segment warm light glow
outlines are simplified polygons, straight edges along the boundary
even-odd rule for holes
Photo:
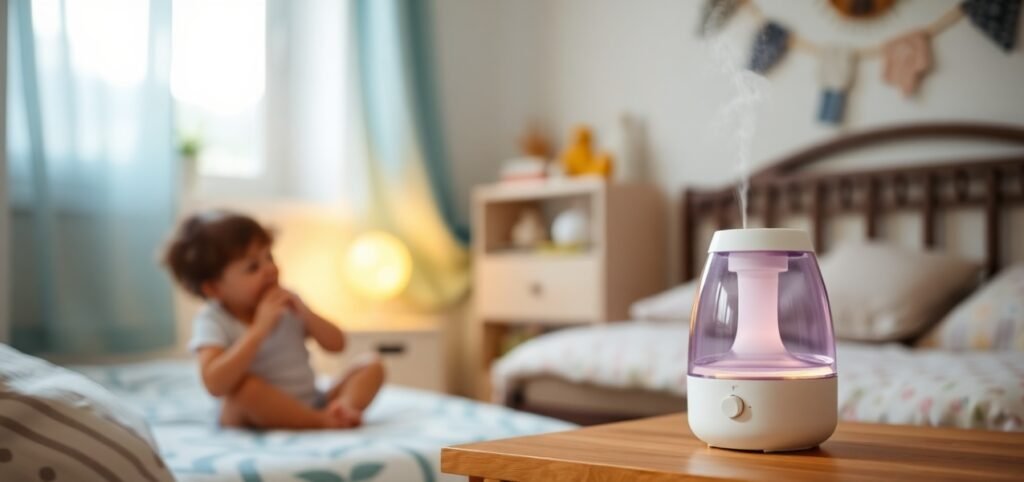
[[[804,379],[825,378],[834,376],[835,372],[830,365],[802,368],[736,368],[730,367],[723,369],[714,366],[702,367],[693,371],[695,375],[709,378],[722,379],[752,380],[761,379]]]
[[[401,293],[408,283],[412,269],[411,257],[407,248],[399,239],[392,235],[381,231],[371,231],[358,236],[350,245],[345,256],[344,267],[346,281],[359,294],[367,298],[377,301],[387,300]]]

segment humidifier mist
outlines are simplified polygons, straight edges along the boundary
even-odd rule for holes
[[[737,449],[774,451],[802,449],[817,445],[829,437],[836,424],[836,381],[835,346],[828,300],[809,238],[804,231],[785,229],[739,229],[715,232],[691,321],[688,384],[688,417],[694,434],[712,446]]]

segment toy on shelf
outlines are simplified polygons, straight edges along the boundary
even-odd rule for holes
[[[520,139],[520,149],[525,156],[534,157],[545,159],[550,159],[551,153],[550,144],[547,138],[541,130],[537,122],[531,122],[523,136]]]
[[[592,145],[592,136],[591,129],[587,126],[580,126],[575,129],[572,142],[561,156],[561,162],[566,175],[572,176],[593,175],[599,175],[609,179],[613,169],[613,161],[611,155],[605,151],[595,155]]]
[[[531,122],[519,142],[522,156],[506,160],[502,165],[499,176],[502,181],[523,181],[542,180],[550,177],[551,165],[550,144],[542,132],[537,122]]]
[[[535,248],[539,246],[547,240],[548,236],[547,230],[541,215],[538,209],[526,209],[521,211],[512,229],[510,238],[514,247],[520,249]]]
[[[590,242],[590,220],[588,215],[585,210],[579,207],[573,207],[558,214],[554,219],[551,229],[551,237],[556,247],[569,248],[578,248],[584,246]]]

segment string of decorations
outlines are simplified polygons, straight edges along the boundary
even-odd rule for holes
[[[883,81],[899,89],[905,97],[913,96],[932,67],[932,40],[965,17],[999,47],[1007,53],[1015,48],[1021,0],[964,0],[931,22],[905,32],[876,45],[864,47],[853,47],[837,44],[821,44],[792,31],[780,22],[766,17],[754,0],[706,0],[698,33],[703,37],[719,32],[738,9],[744,8],[761,24],[753,43],[748,69],[766,76],[792,49],[818,57],[822,92],[818,115],[819,122],[836,125],[843,121],[848,92],[854,81],[858,61],[880,57],[883,62]],[[852,9],[848,13],[855,18],[866,18],[876,16],[890,7],[894,0],[844,2],[837,0],[830,0],[832,6]]]

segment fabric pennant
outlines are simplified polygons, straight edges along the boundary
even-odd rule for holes
[[[741,0],[707,0],[704,4],[701,17],[702,19],[697,31],[701,37],[715,34],[723,28],[725,24],[741,4]]]
[[[932,65],[931,36],[925,31],[915,31],[893,39],[885,43],[882,49],[884,60],[883,78],[885,82],[900,89],[904,96],[911,96],[916,92],[923,78],[930,70]]]
[[[847,92],[833,89],[825,89],[822,93],[819,109],[818,118],[819,122],[827,124],[837,125],[841,123],[845,113],[845,106],[847,98]]]
[[[773,21],[767,21],[755,37],[749,68],[755,72],[764,74],[776,65],[788,51],[789,33],[785,27]]]
[[[1021,8],[1021,0],[965,0],[961,5],[961,9],[968,17],[972,23],[1005,51],[1012,51],[1016,43],[1018,19]]]
[[[841,123],[844,116],[847,93],[854,80],[857,61],[855,50],[841,46],[827,46],[819,53],[820,59],[820,67],[819,74],[823,89],[822,97],[818,117],[819,121],[835,125]]]

